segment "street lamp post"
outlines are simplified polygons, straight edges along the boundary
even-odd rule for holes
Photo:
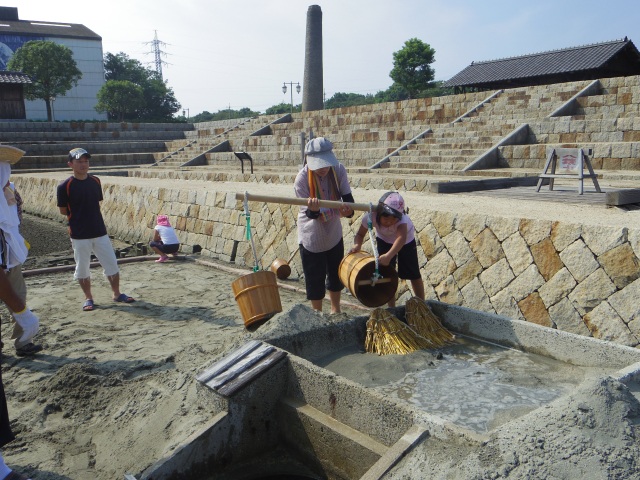
[[[185,117],[188,124],[189,120],[189,108],[185,108],[187,109],[183,109],[183,117]]]
[[[291,113],[293,113],[293,88],[294,82],[283,82],[282,90],[286,95],[287,89],[287,85],[291,86],[290,87],[291,103]],[[299,94],[301,90],[301,86],[300,86],[299,82],[296,82],[296,86],[295,88],[297,93]]]
[[[49,96],[52,121],[56,121],[55,120],[54,103],[56,99],[55,95],[51,97],[50,98]]]

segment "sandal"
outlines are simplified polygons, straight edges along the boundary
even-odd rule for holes
[[[121,293],[118,297],[114,299],[115,302],[126,303],[130,303],[135,302],[135,299],[123,293]]]
[[[87,299],[84,303],[82,309],[84,311],[90,311],[94,310],[95,306],[93,300],[91,299]]]

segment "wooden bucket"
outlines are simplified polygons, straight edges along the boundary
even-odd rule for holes
[[[281,258],[276,258],[271,265],[270,270],[276,275],[278,279],[283,280],[288,278],[291,273],[291,269],[287,261]]]
[[[378,280],[375,285],[371,285],[371,279],[375,271],[375,257],[363,251],[349,254],[341,260],[339,268],[339,276],[343,284],[348,288],[352,295],[358,299],[362,304],[368,307],[378,307],[383,305],[393,298],[396,293],[398,285],[398,277],[395,269],[389,266],[379,266],[379,272],[383,278]]]
[[[247,329],[256,328],[276,314],[282,311],[281,303],[275,274],[270,271],[258,271],[243,276],[232,282],[232,289]]]

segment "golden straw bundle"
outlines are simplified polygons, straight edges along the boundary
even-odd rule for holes
[[[412,297],[406,302],[405,311],[407,323],[416,331],[418,335],[425,338],[433,343],[435,347],[440,347],[452,343],[456,337],[452,333],[447,330],[425,302],[417,297]]]
[[[381,355],[396,354],[406,354],[420,349],[429,348],[434,346],[425,338],[419,336],[406,324],[382,308],[375,308],[366,324],[367,330],[365,341],[365,351]]]

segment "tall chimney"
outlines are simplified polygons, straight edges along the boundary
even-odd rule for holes
[[[323,97],[324,93],[323,88],[323,70],[322,47],[322,13],[320,5],[312,5],[308,7],[306,31],[305,56],[305,64],[303,84],[303,90],[302,111],[322,110],[324,108]]]

